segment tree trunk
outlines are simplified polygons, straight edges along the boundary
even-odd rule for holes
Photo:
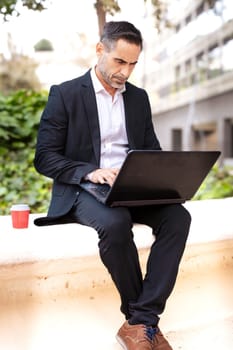
[[[106,11],[104,9],[103,4],[101,0],[97,0],[95,4],[95,6],[97,14],[98,22],[99,32],[99,36],[101,36],[103,31],[104,24],[106,23]]]

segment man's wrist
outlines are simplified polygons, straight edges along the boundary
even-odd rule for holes
[[[94,172],[95,171],[92,172],[87,174],[84,179],[87,181],[92,181],[93,176]]]

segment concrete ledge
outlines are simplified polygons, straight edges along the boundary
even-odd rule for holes
[[[1,229],[0,238],[0,302],[6,302],[10,299],[17,300],[23,300],[29,297],[49,297],[76,293],[81,290],[93,288],[95,286],[103,286],[112,283],[110,276],[99,258],[98,243],[98,239],[97,234],[94,229],[78,224],[69,224],[40,227],[35,226],[33,222],[36,217],[43,216],[43,214],[31,214],[29,220],[29,227],[26,229],[12,229],[11,216],[0,216],[0,225]],[[143,260],[143,256],[147,253],[147,249],[152,243],[154,239],[150,228],[144,225],[135,224],[133,228],[136,242]]]
[[[11,220],[11,216],[0,216],[0,225],[1,229],[0,238],[0,264],[27,262],[31,262],[43,260],[50,260],[66,258],[92,256],[98,254],[98,239],[96,231],[89,227],[75,223],[71,224],[56,225],[39,227],[33,224],[34,219],[37,217],[43,216],[43,214],[30,214],[29,223],[29,227],[26,229],[16,229],[12,228]],[[144,225],[136,224],[134,226],[135,240],[137,245],[141,247],[146,247],[151,244],[153,239],[150,228]]]
[[[33,223],[34,218],[42,215],[30,214],[29,229],[12,229],[10,216],[0,216],[0,297],[2,301],[11,298],[23,299],[29,296],[46,296],[77,293],[78,290],[100,286],[111,283],[110,277],[99,258],[98,249],[98,241],[96,232],[91,228],[77,224],[71,224],[42,227],[36,227]],[[232,264],[233,238],[233,222],[232,217],[233,198],[228,199],[207,201],[187,202],[185,205],[192,215],[192,223],[188,243],[181,266],[181,275],[194,271],[198,272],[205,267],[212,268],[217,265]],[[144,270],[150,246],[154,240],[150,228],[144,225],[134,224],[135,242],[139,250],[140,259]]]
[[[25,229],[16,229],[12,228],[11,219],[10,215],[0,216],[0,264],[15,263],[30,261],[47,260],[71,257],[96,255],[98,252],[98,242],[97,235],[94,229],[78,224],[70,224],[38,227],[33,224],[33,220],[37,217],[42,216],[46,214],[31,214],[29,221],[29,228]],[[233,222],[232,218],[233,198],[186,202],[184,206],[188,209],[192,217],[192,222],[189,236],[188,243],[197,243],[228,239],[233,237]],[[150,228],[144,225],[136,224],[134,226],[135,241],[138,248],[146,248],[152,243],[153,239]]]

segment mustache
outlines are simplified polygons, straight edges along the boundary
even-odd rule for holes
[[[114,74],[112,77],[125,82],[126,80],[127,82],[128,77],[125,76],[121,74]]]

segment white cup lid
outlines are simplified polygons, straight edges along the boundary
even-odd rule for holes
[[[12,205],[12,206],[10,210],[13,211],[25,211],[29,210],[29,206],[26,204],[16,204]]]

